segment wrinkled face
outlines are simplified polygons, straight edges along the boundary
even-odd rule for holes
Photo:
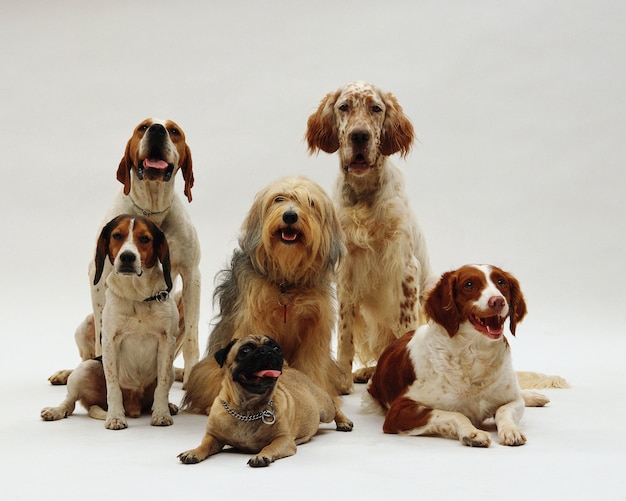
[[[386,113],[386,106],[378,90],[367,82],[355,82],[343,88],[334,105],[334,113],[339,141],[339,152],[344,170],[357,176],[365,175],[378,159],[382,131]]]
[[[161,120],[149,118],[143,121],[136,127],[129,142],[128,151],[132,165],[137,167],[137,175],[140,180],[145,178],[154,181],[169,181],[173,176],[178,168],[184,161],[186,149],[185,135],[178,125],[170,120]]]
[[[233,381],[249,392],[257,394],[263,394],[273,389],[282,371],[283,363],[283,354],[279,345],[271,338],[261,335],[249,335],[235,342],[228,350],[225,365],[229,370]]]
[[[504,322],[509,314],[512,302],[511,275],[497,268],[487,265],[479,265],[475,266],[466,266],[456,271],[454,297],[462,319],[470,323],[475,329],[491,339],[499,339],[503,333]]]
[[[111,230],[107,250],[110,262],[113,264],[115,273],[126,275],[141,275],[143,269],[154,267],[157,260],[154,244],[154,235],[146,221],[142,219],[125,217],[120,219]]]

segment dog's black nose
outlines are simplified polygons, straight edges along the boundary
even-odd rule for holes
[[[131,252],[127,251],[122,253],[119,257],[121,262],[125,264],[130,264],[135,262],[136,258],[135,254]]]
[[[350,140],[354,143],[360,145],[367,143],[369,141],[370,135],[366,130],[354,130],[350,135]]]
[[[295,224],[298,220],[298,214],[294,211],[285,211],[282,218],[284,223],[289,224]]]
[[[154,134],[160,134],[164,135],[166,134],[166,130],[164,126],[160,124],[154,123],[156,124],[153,124],[149,127],[148,132]]]

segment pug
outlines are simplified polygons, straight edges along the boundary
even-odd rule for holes
[[[228,444],[241,451],[256,454],[247,463],[253,467],[264,467],[278,459],[296,454],[296,445],[307,442],[317,432],[320,422],[329,423],[335,419],[335,408],[332,398],[304,374],[285,365],[281,348],[275,341],[265,335],[250,335],[240,339],[235,339],[214,355],[223,372],[223,378],[221,390],[211,406],[205,435],[197,448],[179,454],[178,458],[185,464],[197,463],[219,452]]]

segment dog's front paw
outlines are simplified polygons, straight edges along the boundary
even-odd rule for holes
[[[151,425],[154,426],[169,426],[173,424],[173,420],[170,414],[153,414],[151,421]]]
[[[59,407],[46,407],[42,409],[40,414],[42,419],[45,421],[50,421],[59,420],[67,417],[67,413],[66,410]]]
[[[515,428],[504,428],[498,430],[498,435],[499,441],[502,445],[513,446],[519,446],[525,444],[527,440],[525,436],[519,429]]]
[[[347,419],[344,419],[336,420],[336,429],[337,431],[350,432],[352,431],[354,426],[352,421],[346,418]]]
[[[200,458],[195,454],[193,450],[189,450],[179,454],[178,459],[184,464],[196,464],[204,460]]]
[[[117,430],[124,429],[128,427],[127,421],[124,416],[107,416],[105,423],[105,429]]]
[[[474,447],[489,447],[491,443],[489,433],[481,430],[476,429],[470,433],[463,435],[460,439],[463,444],[467,446]]]
[[[265,467],[270,465],[272,461],[271,459],[265,456],[258,456],[258,455],[253,457],[248,461],[248,465],[252,467]]]

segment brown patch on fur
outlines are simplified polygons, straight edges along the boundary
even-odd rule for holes
[[[429,423],[430,416],[433,410],[405,397],[402,397],[395,400],[386,416],[383,426],[384,433],[392,434],[406,432],[425,426]]]

